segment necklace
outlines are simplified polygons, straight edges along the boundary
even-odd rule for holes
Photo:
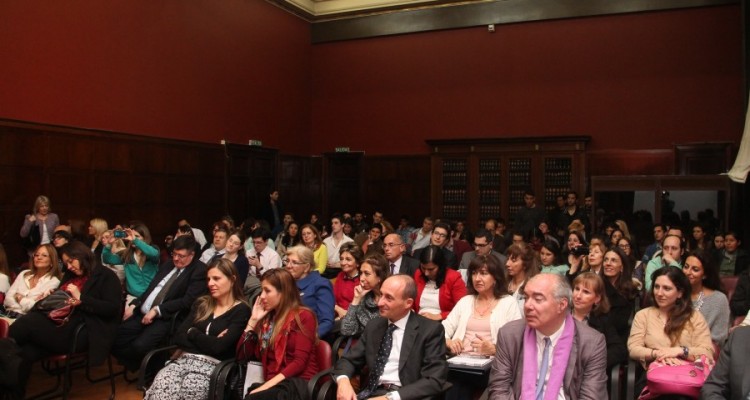
[[[479,317],[485,317],[488,313],[489,311],[493,309],[497,301],[496,299],[491,300],[487,306],[482,310],[480,311],[478,307],[479,303],[479,299],[477,299],[474,305],[474,309],[475,313],[479,315]]]
[[[695,311],[699,311],[702,306],[704,303],[704,293],[702,289],[698,296],[698,298],[694,301],[693,306],[693,307]]]
[[[665,320],[664,320],[661,315],[661,313],[658,313],[657,316],[658,319],[662,322],[663,326],[666,326],[666,324],[668,320],[669,319]]]

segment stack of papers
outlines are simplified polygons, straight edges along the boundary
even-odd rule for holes
[[[492,359],[487,356],[465,355],[461,355],[450,358],[447,360],[450,366],[454,366],[459,368],[463,367],[464,368],[468,367],[471,368],[483,368],[489,365]]]

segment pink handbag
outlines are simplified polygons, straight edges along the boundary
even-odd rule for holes
[[[699,356],[701,357],[692,362],[681,365],[666,365],[660,362],[655,361],[650,364],[647,373],[647,383],[638,400],[648,400],[657,398],[663,395],[680,395],[698,399],[700,395],[700,389],[713,368],[712,362],[709,362],[705,356]]]

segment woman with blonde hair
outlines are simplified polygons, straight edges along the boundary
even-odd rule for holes
[[[310,248],[303,245],[299,245],[288,249],[283,264],[286,270],[290,272],[295,281],[301,295],[303,304],[313,311],[318,320],[318,336],[323,337],[333,329],[334,323],[335,313],[334,309],[335,301],[332,284],[329,280],[322,277],[319,272],[314,269],[315,258],[313,252]]]
[[[107,221],[101,218],[92,218],[90,222],[88,229],[88,233],[92,241],[90,246],[97,258],[101,258],[102,253],[104,245],[101,240],[103,233],[108,230],[108,226]]]
[[[309,223],[302,226],[301,233],[302,244],[314,252],[314,269],[321,274],[325,271],[328,259],[327,247],[323,243],[319,230],[312,224]]]
[[[572,315],[576,320],[584,322],[604,335],[607,346],[607,362],[608,370],[615,365],[621,364],[627,361],[628,354],[625,342],[617,332],[613,324],[609,323],[609,315],[610,305],[606,293],[604,280],[599,275],[592,272],[584,272],[576,277],[572,285],[573,290],[572,301]]]
[[[20,236],[33,242],[28,250],[28,255],[31,256],[39,244],[45,244],[50,243],[55,229],[60,224],[58,215],[51,212],[51,204],[50,200],[47,196],[41,195],[36,198],[32,213],[25,216],[24,223],[20,230]]]
[[[198,298],[193,305],[190,314],[177,330],[174,340],[180,350],[172,357],[174,361],[169,363],[157,374],[152,385],[146,393],[144,400],[175,398],[190,400],[202,400],[207,398],[211,374],[215,366],[222,360],[232,358],[234,354],[235,345],[242,335],[243,329],[250,316],[250,307],[245,301],[240,280],[233,263],[227,259],[215,259],[209,265],[207,271],[208,289],[210,294]]]
[[[237,347],[237,356],[239,361],[259,360],[262,364],[264,383],[254,383],[244,395],[245,399],[309,398],[306,381],[318,372],[318,362],[315,350],[315,346],[318,340],[316,319],[313,311],[304,306],[292,273],[283,269],[272,269],[265,272],[261,278],[262,291],[252,308],[252,312]],[[284,381],[294,384],[280,385]],[[306,392],[301,394],[298,390]]]
[[[593,241],[589,246],[588,254],[573,254],[576,252],[571,252],[568,256],[568,261],[570,268],[567,274],[569,281],[572,282],[579,273],[590,271],[599,274],[603,265],[604,255],[607,250],[607,246],[602,241]]]
[[[35,250],[30,268],[21,272],[7,291],[4,303],[6,311],[24,314],[31,310],[35,303],[50,291],[55,289],[59,286],[62,275],[56,249],[50,244],[41,245]]]

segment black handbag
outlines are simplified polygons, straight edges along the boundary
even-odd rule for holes
[[[39,229],[39,225],[35,222],[30,229],[29,233],[26,237],[22,237],[22,244],[26,250],[33,250],[41,244],[41,235]]]
[[[68,322],[73,313],[74,308],[70,301],[73,297],[66,291],[58,289],[43,299],[37,302],[34,306],[34,310],[44,313],[54,322],[59,326],[61,326]]]

